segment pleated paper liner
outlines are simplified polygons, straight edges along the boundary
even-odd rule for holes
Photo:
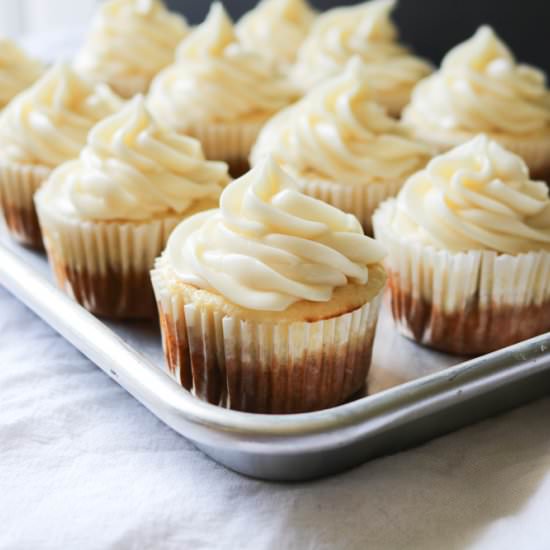
[[[151,275],[159,310],[165,355],[169,372],[180,384],[198,397],[211,403],[238,410],[257,413],[296,413],[323,409],[341,404],[363,387],[369,370],[376,324],[382,295],[382,291],[371,301],[355,310],[339,316],[314,322],[296,322],[290,323],[248,320],[226,315],[215,309],[186,302],[163,258],[159,258]]]
[[[362,225],[366,233],[372,235],[372,216],[380,204],[388,198],[396,195],[404,184],[404,180],[393,180],[380,182],[364,183],[359,182],[354,185],[347,185],[329,181],[309,179],[297,177],[297,181],[303,193],[321,200],[356,216]]]
[[[488,137],[496,141],[508,150],[523,158],[529,169],[532,178],[550,181],[550,131],[547,135],[539,136],[515,136],[485,132]],[[413,126],[412,131],[416,139],[432,147],[435,154],[441,154],[474,138],[479,132],[450,131],[446,132]]]
[[[0,206],[7,227],[12,237],[21,244],[38,250],[43,249],[42,238],[33,200],[35,193],[52,171],[45,166],[27,165],[5,162],[0,162]]]
[[[156,307],[149,274],[155,259],[162,252],[172,231],[182,218],[171,216],[146,222],[97,222],[63,219],[42,206],[37,198],[38,212],[46,249],[58,286],[92,313],[103,317],[125,319],[154,318]]]
[[[388,274],[392,313],[399,329],[404,335],[430,347],[455,354],[480,355],[508,346],[550,330],[550,252],[538,251],[515,256],[480,250],[457,253],[441,250],[409,240],[391,231],[391,224],[395,211],[395,201],[390,200],[383,204],[374,217],[375,236],[390,251],[386,263]]]
[[[265,120],[258,121],[227,123],[206,123],[202,125],[194,125],[183,132],[193,136],[201,142],[206,159],[225,161],[229,166],[231,175],[238,178],[250,169],[248,159],[250,152],[265,121]]]

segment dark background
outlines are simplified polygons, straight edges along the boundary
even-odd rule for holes
[[[533,64],[550,72],[550,0],[400,0],[394,15],[399,26],[403,42],[414,47],[418,53],[437,62],[453,46],[472,35],[479,25],[486,23],[490,23],[508,44],[519,60]],[[166,0],[167,4],[185,14],[189,21],[195,23],[202,21],[211,2],[207,0]],[[225,0],[224,4],[235,19],[256,4],[256,0]],[[360,3],[352,0],[341,2],[334,0],[311,0],[316,7],[324,9],[338,5]]]

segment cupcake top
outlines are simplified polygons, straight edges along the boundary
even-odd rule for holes
[[[397,42],[398,32],[390,18],[390,14],[395,5],[395,0],[372,0],[361,4],[332,9],[319,16],[308,37],[300,49],[294,75],[297,84],[303,89],[308,89],[330,76],[339,72],[344,64],[354,55],[359,55],[368,66],[369,74],[373,88],[379,95],[390,93],[395,94],[408,94],[416,82],[431,72],[430,64],[410,54],[408,50]]]
[[[550,97],[544,73],[532,67],[517,63],[513,55],[490,27],[485,26],[480,28],[472,38],[450,51],[444,59],[440,71],[419,83],[413,94],[412,100],[404,115],[405,121],[441,130],[514,134],[514,135],[533,134],[550,131]]]
[[[176,63],[160,73],[154,80],[149,98],[149,106],[156,117],[165,124],[183,129],[205,122],[260,121],[293,101],[297,95],[295,89],[259,54],[247,50],[238,42],[232,22],[221,4],[214,3],[205,22],[194,30],[188,38],[183,41],[178,50]]]
[[[40,192],[40,200],[47,204],[63,216],[87,220],[120,220],[139,221],[169,214],[186,214],[194,211],[203,204],[208,208],[216,204],[223,187],[229,182],[226,163],[205,160],[200,143],[195,139],[179,135],[158,125],[146,110],[142,96],[137,96],[121,110],[99,123],[90,131],[87,144],[77,159],[64,164],[52,173],[47,183]]]
[[[119,109],[123,102],[104,85],[94,86],[71,70],[67,64],[58,64],[52,68],[31,87],[20,94],[7,106],[0,116],[0,156],[8,161],[26,164],[37,164],[49,167],[54,167],[70,159],[77,157],[86,140],[88,132],[95,123]]]
[[[397,209],[392,223],[396,233],[435,247],[455,252],[482,249],[511,254],[550,249],[550,199],[547,184],[529,179],[528,169],[522,159],[506,150],[496,142],[489,139],[484,135],[480,135],[470,141],[432,160],[427,167],[410,178],[401,191],[397,199]]]
[[[5,38],[0,38],[0,109],[4,108],[15,96],[36,81],[42,75],[44,69],[41,63],[28,57],[16,44]]]
[[[369,269],[383,259],[385,252],[378,243],[364,235],[361,225],[355,217],[323,202],[300,193],[296,184],[270,157],[247,174],[229,185],[222,194],[219,209],[198,214],[182,222],[171,235],[165,253],[165,258],[180,280],[188,284],[220,294],[234,304],[251,310],[283,311],[298,301],[329,302],[336,288],[345,286],[350,283],[365,284],[369,281]]]
[[[90,32],[76,60],[77,69],[95,80],[104,81],[116,86],[118,81],[127,80],[142,91],[146,91],[151,80],[160,70],[170,64],[173,60],[176,47],[188,32],[187,24],[181,16],[168,11],[160,0],[110,0],[103,4],[94,18]]]
[[[425,166],[430,157],[429,148],[412,140],[402,125],[387,114],[383,108],[374,102],[368,75],[359,57],[354,57],[348,63],[344,72],[316,88],[299,102],[278,114],[264,127],[254,148],[251,159],[254,165],[261,158],[270,154],[287,170],[299,177],[329,180],[351,185],[367,181],[372,182],[403,179]]]
[[[298,49],[306,37],[315,18],[316,14],[306,0],[262,0],[259,4],[239,21],[236,28],[238,36],[244,46],[249,49],[260,52],[269,59],[287,64],[294,63]]]

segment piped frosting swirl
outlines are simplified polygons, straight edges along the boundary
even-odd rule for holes
[[[316,14],[306,0],[262,0],[255,8],[246,14],[238,23],[236,28],[239,39],[246,48],[261,52],[264,56],[275,61],[288,64],[294,62],[299,48],[306,37],[315,18]]]
[[[123,110],[97,124],[89,134],[87,146],[83,150],[79,159],[64,164],[53,173],[42,191],[42,200],[55,204],[56,210],[65,216],[88,220],[148,220],[157,216],[184,214],[196,210],[198,206],[210,208],[216,205],[222,189],[229,181],[226,163],[205,160],[200,143],[195,139],[179,135],[158,125],[146,110],[142,96],[137,96]]]
[[[41,63],[30,58],[13,42],[5,38],[0,38],[0,109],[4,108],[14,97],[33,83],[43,74],[44,68]]]
[[[179,279],[189,284],[218,293],[233,303],[252,310],[283,311],[298,301],[325,302],[330,300],[335,289],[350,283],[367,284],[369,276],[369,266],[380,262],[386,253],[377,242],[365,236],[358,219],[325,203],[300,193],[296,184],[270,157],[245,175],[231,183],[222,193],[219,209],[195,215],[181,223],[170,237],[165,254],[167,260]]]
[[[109,0],[102,5],[93,21],[90,33],[77,57],[76,66],[82,73],[95,80],[122,86],[131,82],[134,88],[142,92],[146,91],[151,80],[161,69],[167,66],[173,61],[176,47],[188,32],[187,24],[181,16],[169,12],[160,0]]]
[[[387,114],[374,100],[368,74],[359,57],[353,57],[341,75],[334,77],[314,90],[294,106],[284,110],[265,126],[260,135],[251,157],[253,165],[266,155],[272,155],[283,167],[301,177],[329,180],[351,185],[367,181],[371,182],[404,179],[424,166],[430,158],[430,152],[427,147],[414,141],[402,125]]]
[[[372,0],[358,5],[335,8],[318,17],[308,37],[300,49],[293,77],[299,87],[307,90],[329,77],[340,72],[343,65],[354,55],[359,55],[367,67],[374,93],[382,100],[389,94],[393,96],[407,97],[414,85],[432,71],[429,64],[413,55],[404,47],[397,42],[398,32],[389,16],[395,5],[395,0]]]
[[[66,64],[58,64],[52,68],[30,88],[18,95],[0,115],[0,156],[9,161],[26,164],[38,164],[50,167],[54,167],[77,156],[86,142],[87,134],[95,123],[120,109],[124,102],[104,85],[95,86],[78,75]]]
[[[515,254],[541,250],[550,250],[550,199],[547,185],[543,182],[531,180],[526,166],[522,159],[506,150],[496,142],[482,135],[432,160],[425,170],[419,172],[409,179],[398,196],[393,228],[397,233],[449,251],[492,250],[501,253]]]
[[[283,76],[259,54],[247,50],[238,42],[232,22],[221,4],[214,3],[205,22],[194,30],[181,44],[178,50],[176,63],[160,73],[154,81],[149,98],[149,106],[154,115],[165,124],[183,129],[205,122],[225,122],[262,120],[292,102],[298,93]]]
[[[545,133],[550,132],[550,95],[544,73],[532,67],[517,63],[511,52],[490,27],[485,26],[480,28],[472,38],[450,51],[444,59],[440,71],[418,84],[413,94],[411,103],[404,115],[405,122],[447,131],[457,131],[500,133],[519,135]]]

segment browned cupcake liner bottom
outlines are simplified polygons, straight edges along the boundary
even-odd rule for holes
[[[14,240],[23,245],[38,250],[44,250],[41,232],[37,216],[34,207],[28,208],[15,206],[0,198],[0,205],[6,226],[10,234]]]
[[[263,363],[254,351],[252,342],[250,349],[240,350],[235,348],[245,345],[237,336],[234,340],[227,334],[225,345],[227,351],[223,363],[203,351],[207,345],[200,332],[195,335],[187,329],[184,317],[176,319],[158,303],[165,353],[169,369],[182,386],[208,402],[246,412],[279,414],[307,412],[329,408],[345,402],[364,387],[370,367],[375,328],[373,324],[357,345],[352,347],[354,356],[350,356],[350,345],[340,345],[312,353],[306,351],[298,356],[289,353],[285,359],[274,352],[268,363]],[[230,353],[233,346],[236,353]]]
[[[138,272],[131,271],[123,273],[114,271],[110,269],[103,273],[91,273],[71,267],[49,254],[49,258],[58,286],[89,311],[100,317],[116,319],[147,319],[154,318],[156,311],[155,301],[148,271]]]
[[[156,308],[149,274],[156,258],[162,251],[172,230],[182,219],[178,216],[169,216],[142,222],[98,222],[81,220],[61,216],[55,210],[51,211],[47,202],[43,201],[43,194],[39,191],[36,198],[37,209],[46,250],[60,288],[90,311],[100,316],[122,319],[138,319],[155,317]]]
[[[0,165],[0,207],[10,235],[19,243],[39,250],[43,249],[42,239],[33,199],[35,193],[52,172],[46,166],[17,164],[3,161]]]
[[[450,313],[442,311],[423,298],[415,297],[399,288],[390,272],[388,292],[390,298],[393,317],[401,333],[410,338],[440,351],[461,355],[480,355],[501,349],[550,330],[550,301],[538,305],[495,305],[481,309],[477,300],[473,299],[463,310]]]

